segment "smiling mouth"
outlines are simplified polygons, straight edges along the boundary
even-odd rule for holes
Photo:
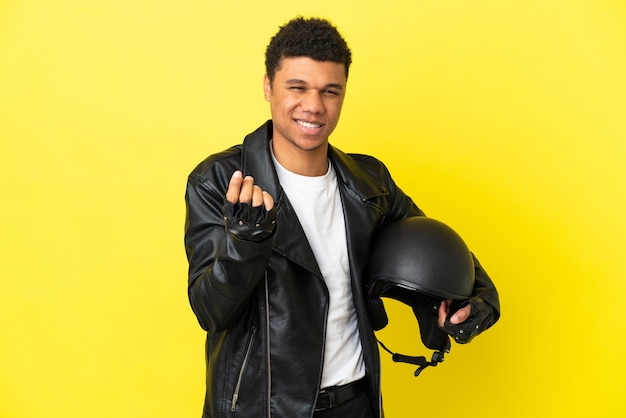
[[[321,123],[317,123],[309,122],[301,120],[296,120],[297,123],[301,126],[305,128],[312,129],[314,129],[322,127],[322,125]]]

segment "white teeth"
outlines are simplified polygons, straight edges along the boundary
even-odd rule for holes
[[[297,123],[302,126],[306,128],[312,128],[310,129],[322,127],[321,126],[321,124],[316,124],[298,120]]]

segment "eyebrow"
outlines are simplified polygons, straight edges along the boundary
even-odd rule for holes
[[[285,81],[285,84],[291,85],[292,84],[309,84],[305,81],[300,79],[289,79]],[[342,90],[344,86],[338,83],[329,83],[324,87],[325,89],[329,88],[333,88]]]

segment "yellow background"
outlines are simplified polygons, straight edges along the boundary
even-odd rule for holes
[[[305,5],[295,1],[131,0],[1,0],[0,5],[0,239],[0,418],[200,417],[204,387],[203,334],[187,304],[186,265],[182,241],[186,174],[205,156],[236,143],[270,116],[262,94],[263,50],[278,26],[297,14],[325,16],[337,24],[355,54],[342,119],[330,142],[346,151],[374,154],[385,161],[402,188],[431,216],[447,222],[463,236],[500,288],[502,321],[469,345],[455,345],[443,364],[413,378],[414,367],[393,363],[383,354],[384,394],[387,417],[619,417],[626,412],[623,384],[626,373],[625,257],[626,139],[626,2],[619,0],[489,0],[353,1],[321,0]],[[415,320],[403,305],[388,303],[392,324],[379,335],[390,348],[408,354],[431,355],[419,342]]]

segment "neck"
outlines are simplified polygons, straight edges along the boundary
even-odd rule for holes
[[[294,147],[282,147],[280,142],[274,140],[272,144],[274,156],[283,167],[291,172],[299,175],[312,177],[325,175],[328,171],[328,144],[326,143],[314,149],[306,150]]]

